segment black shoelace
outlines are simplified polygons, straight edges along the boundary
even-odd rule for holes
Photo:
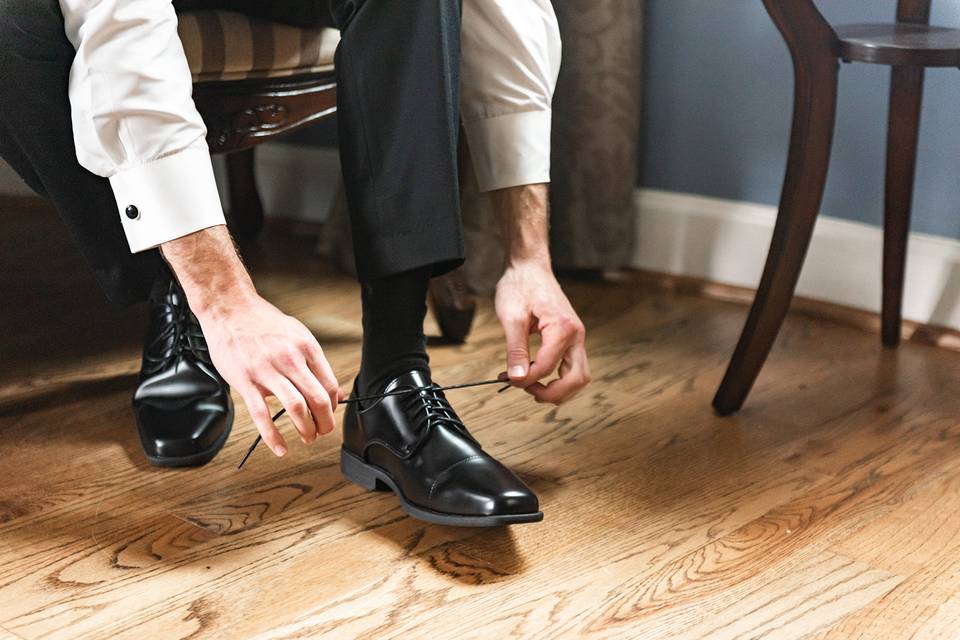
[[[164,312],[171,314],[172,318],[153,341],[146,351],[146,359],[150,364],[151,373],[165,368],[184,352],[188,352],[203,360],[208,361],[208,350],[202,330],[192,312],[186,304],[175,305],[165,301],[162,305],[169,310]],[[156,351],[158,345],[164,345],[161,357],[155,357],[150,355]]]
[[[435,384],[424,387],[407,387],[369,396],[347,398],[338,403],[343,405],[381,399],[387,397],[405,395],[409,396],[411,405],[420,405],[413,407],[420,418],[419,424],[422,435],[409,451],[415,451],[427,437],[431,424],[443,422],[455,428],[473,441],[476,442],[459,419],[442,392],[464,388],[505,383],[507,381],[498,379],[464,383],[442,387]],[[236,469],[241,470],[261,441],[263,437],[259,434],[247,451]],[[274,422],[286,413],[286,409],[281,409],[271,418]],[[502,393],[513,386],[507,383],[497,393]]]
[[[467,438],[479,446],[479,444],[468,431],[466,425],[460,420],[439,386],[435,385],[413,389],[401,402],[405,403],[405,407],[415,422],[416,430],[420,435],[414,443],[403,448],[403,455],[409,456],[416,452],[427,438],[432,427],[438,424],[445,424],[455,429]]]

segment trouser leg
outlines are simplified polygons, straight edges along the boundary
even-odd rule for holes
[[[117,304],[126,304],[145,299],[162,264],[157,251],[131,255],[122,230],[113,193],[106,179],[96,176],[80,166],[76,158],[68,97],[68,76],[75,52],[64,35],[62,15],[56,0],[0,0],[0,123],[0,154],[34,190],[50,198],[109,298]]]
[[[460,0],[331,0],[331,13],[343,36],[336,55],[338,98],[339,144],[358,272],[361,280],[380,278],[430,265],[434,276],[457,266],[463,261],[463,243],[459,209],[457,154],[459,119]]]

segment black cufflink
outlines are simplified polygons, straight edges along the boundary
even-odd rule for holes
[[[125,214],[129,219],[134,220],[139,218],[140,214],[139,209],[134,205],[128,205],[125,210]]]

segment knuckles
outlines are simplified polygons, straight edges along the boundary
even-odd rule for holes
[[[322,412],[326,412],[330,407],[330,397],[326,395],[322,394],[318,394],[314,399],[313,397],[313,402],[317,409]]]
[[[297,340],[296,345],[298,351],[303,354],[311,354],[322,355],[323,351],[320,345],[316,341],[311,334],[306,335]]]
[[[585,338],[585,328],[581,321],[574,316],[566,315],[561,315],[556,320],[556,324],[559,330],[563,332],[565,335],[574,336],[580,339]]]
[[[507,356],[511,361],[516,360],[522,360],[525,364],[529,360],[528,349],[523,346],[511,346],[507,348]]]
[[[301,399],[290,400],[289,402],[287,407],[286,407],[289,412],[295,415],[303,417],[308,414],[308,409],[307,405],[305,401]]]
[[[298,359],[299,351],[291,346],[278,351],[273,358],[275,358],[274,363],[289,370],[297,365]]]

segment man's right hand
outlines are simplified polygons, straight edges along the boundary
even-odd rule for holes
[[[265,399],[275,396],[287,411],[304,443],[309,443],[334,429],[333,412],[342,396],[337,380],[316,339],[303,324],[282,312],[258,295],[237,254],[226,228],[217,226],[162,244],[161,251],[176,275],[203,330],[213,363],[222,377],[240,394],[263,439],[277,456],[283,456],[287,450],[284,439],[272,421]]]

